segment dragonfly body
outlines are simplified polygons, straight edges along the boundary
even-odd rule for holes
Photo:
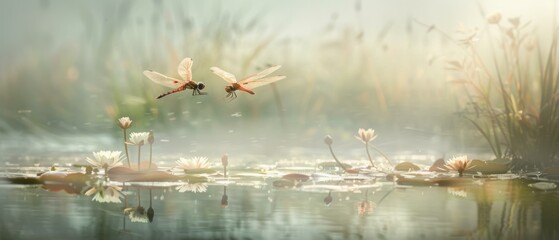
[[[178,72],[182,79],[176,79],[162,74],[154,71],[149,70],[143,71],[144,75],[154,82],[161,85],[174,89],[158,96],[157,99],[164,97],[173,93],[183,91],[189,89],[193,90],[191,95],[204,95],[208,93],[199,91],[205,88],[204,83],[200,82],[196,82],[192,80],[191,65],[192,67],[193,62],[191,58],[186,58],[181,61],[178,67]]]
[[[237,97],[236,91],[238,90],[246,92],[254,96],[255,92],[251,89],[261,86],[280,80],[285,78],[285,76],[279,76],[265,77],[275,71],[281,67],[280,65],[276,65],[266,69],[256,74],[247,77],[241,80],[237,81],[234,75],[223,70],[217,67],[209,68],[212,72],[223,79],[229,83],[229,84],[225,86],[225,90],[227,93],[226,97],[232,100]]]
[[[207,93],[199,91],[202,89],[204,89],[205,85],[204,84],[200,82],[196,83],[193,81],[191,81],[177,88],[162,94],[157,97],[157,99],[164,97],[173,93],[183,91],[188,89],[192,89],[192,95],[204,95]]]

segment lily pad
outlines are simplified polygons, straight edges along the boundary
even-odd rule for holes
[[[465,171],[465,173],[476,174],[474,173],[480,172],[483,174],[502,174],[507,173],[510,169],[510,165],[506,163],[501,162],[487,161],[478,160],[476,159],[477,160],[472,160],[471,167],[471,168]]]
[[[433,164],[429,169],[429,171],[434,172],[448,172],[448,170],[445,166],[445,162],[443,158],[436,160]]]
[[[308,175],[296,173],[292,173],[290,174],[289,174],[282,176],[282,180],[283,179],[300,182],[305,182],[309,180],[311,178]]]
[[[332,170],[339,169],[340,167],[340,165],[335,162],[323,162],[319,164],[318,163],[318,168],[322,170]],[[341,164],[345,167],[344,168],[348,169],[352,168],[352,166],[348,164],[343,163]]]
[[[410,162],[403,162],[396,165],[395,170],[398,171],[416,171],[420,170],[420,167]]]

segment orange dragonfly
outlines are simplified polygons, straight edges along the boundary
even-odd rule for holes
[[[183,80],[173,78],[151,70],[146,70],[142,73],[151,80],[156,83],[174,89],[158,96],[157,99],[159,99],[170,94],[188,89],[193,89],[192,95],[206,95],[207,93],[199,91],[205,88],[204,83],[200,82],[196,82],[192,80],[192,75],[191,68],[194,61],[190,58],[184,58],[180,63],[178,67],[178,72],[182,79]]]
[[[217,67],[211,67],[210,70],[215,74],[223,79],[229,83],[225,88],[225,90],[227,93],[226,98],[234,99],[238,96],[235,91],[240,90],[248,93],[253,95],[255,93],[252,89],[284,79],[287,76],[277,76],[265,77],[275,71],[281,67],[281,65],[275,65],[260,72],[249,76],[241,80],[237,81],[234,75],[223,70]]]

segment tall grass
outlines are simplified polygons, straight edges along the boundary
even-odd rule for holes
[[[559,63],[557,59],[558,29],[553,30],[550,44],[543,55],[528,22],[522,22],[520,18],[510,18],[501,22],[500,12],[488,17],[489,24],[484,35],[491,49],[486,51],[491,54],[483,54],[475,40],[478,36],[476,32],[470,32],[461,41],[465,53],[462,61],[453,60],[448,62],[448,68],[456,74],[453,82],[462,85],[467,102],[463,116],[472,123],[487,142],[498,159],[513,159],[513,167],[517,169],[536,169],[557,164],[559,155],[559,87]],[[497,32],[496,36],[491,34]]]

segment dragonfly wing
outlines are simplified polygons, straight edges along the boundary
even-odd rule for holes
[[[280,66],[282,65],[275,65],[260,72],[249,76],[238,82],[242,82],[244,81],[249,82],[263,78],[275,71],[282,67]]]
[[[225,71],[217,67],[211,67],[210,69],[212,72],[226,81],[230,83],[236,83],[236,77],[232,74]]]
[[[179,74],[182,78],[183,79],[187,81],[191,81],[192,79],[192,75],[191,68],[193,64],[193,60],[190,58],[184,58],[180,63],[178,67],[178,72]]]
[[[271,76],[273,77],[268,77],[256,80],[251,81],[247,81],[240,83],[241,85],[242,86],[249,89],[253,89],[258,87],[272,83],[283,79],[287,77],[285,76]]]
[[[146,77],[147,77],[154,82],[161,85],[171,88],[177,88],[185,84],[186,83],[185,81],[169,77],[157,72],[149,70],[147,70],[143,72]]]

